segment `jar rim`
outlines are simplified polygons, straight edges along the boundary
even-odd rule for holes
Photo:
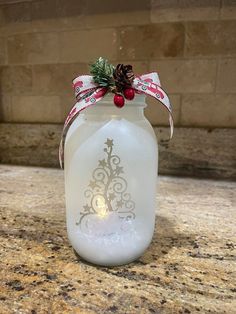
[[[135,96],[133,100],[126,100],[125,102],[125,106],[130,105],[146,105],[145,102],[146,95],[143,93],[141,94],[135,94]],[[113,101],[114,95],[113,93],[108,93],[103,97],[104,98],[100,101],[105,104],[109,104],[114,105]]]

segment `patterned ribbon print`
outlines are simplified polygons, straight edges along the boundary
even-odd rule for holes
[[[77,101],[69,113],[66,119],[63,130],[60,144],[59,153],[59,159],[61,168],[65,167],[64,166],[64,148],[67,131],[80,112],[88,107],[94,105],[102,99],[109,90],[108,88],[98,86],[98,85],[93,82],[93,77],[90,75],[83,75],[79,76],[73,80],[73,85],[75,93],[75,97]],[[173,128],[172,108],[168,97],[164,90],[161,88],[158,74],[155,72],[150,73],[135,77],[132,84],[132,88],[138,93],[143,93],[147,95],[151,96],[157,100],[167,109],[169,113],[170,133],[170,139],[173,134]]]

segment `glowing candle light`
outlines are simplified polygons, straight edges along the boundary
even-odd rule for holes
[[[97,208],[97,213],[98,217],[101,217],[99,218],[104,219],[106,216],[107,218],[108,213],[105,201],[106,200],[102,197],[98,197],[96,202]]]

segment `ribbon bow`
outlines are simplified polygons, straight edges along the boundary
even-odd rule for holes
[[[65,121],[60,144],[59,153],[59,159],[61,168],[65,167],[64,166],[64,147],[66,135],[69,128],[75,119],[79,114],[83,110],[88,107],[94,105],[102,99],[109,90],[108,88],[99,86],[93,82],[93,77],[90,75],[83,75],[79,76],[73,80],[73,85],[75,93],[75,97],[77,101],[69,113]],[[132,84],[132,88],[138,93],[143,93],[151,96],[157,100],[167,109],[169,113],[170,133],[170,139],[173,134],[173,127],[172,108],[168,97],[164,90],[161,88],[158,74],[155,72],[150,73],[135,77]]]

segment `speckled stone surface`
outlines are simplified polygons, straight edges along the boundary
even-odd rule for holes
[[[93,266],[76,257],[67,239],[65,224],[63,172],[55,169],[33,168],[10,166],[0,166],[0,212],[1,216],[0,265],[1,280],[0,293],[0,313],[74,313],[117,313],[122,314],[127,313],[236,313],[236,264],[235,253],[236,183],[220,181],[200,180],[184,178],[161,177],[157,196],[160,208],[157,212],[156,229],[152,244],[143,256],[135,262],[125,266],[110,268]]]

